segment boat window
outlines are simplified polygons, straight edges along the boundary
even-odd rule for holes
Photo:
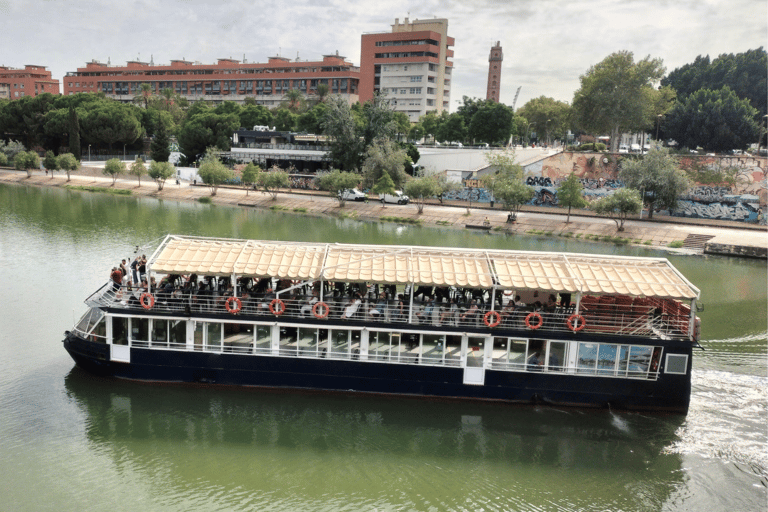
[[[399,334],[395,333],[371,331],[369,335],[369,360],[380,361],[388,361],[390,356],[392,339],[396,339],[395,344],[399,343]]]
[[[461,360],[461,343],[462,337],[457,335],[446,335],[445,361],[445,365],[460,366]]]
[[[599,349],[597,365],[597,373],[603,375],[609,374],[614,375],[616,371],[616,363],[618,346],[611,344],[600,344]]]
[[[483,366],[484,346],[485,338],[481,337],[468,337],[467,366]]]
[[[500,363],[503,365],[507,365],[509,358],[509,339],[505,338],[495,337],[493,340],[493,346],[492,363]]]
[[[120,317],[112,317],[112,343],[116,345],[128,345],[128,319]]]
[[[299,355],[310,356],[316,356],[318,351],[319,329],[313,328],[305,328],[303,327],[298,329],[298,345]]]
[[[618,375],[622,376],[626,375],[629,357],[629,353],[630,347],[626,345],[621,345],[619,348],[619,356]]]
[[[91,334],[91,340],[97,342],[106,344],[107,341],[106,336],[106,317],[102,315],[100,319],[92,329]]]
[[[222,324],[218,323],[206,323],[206,350],[213,351],[220,351],[221,347],[223,333]]]
[[[390,361],[398,361],[404,360],[408,352],[408,341],[410,338],[405,338],[402,333],[392,333],[391,350]]]
[[[249,324],[238,324],[226,323],[223,325],[224,331],[223,346],[224,352],[239,352],[246,353],[250,352],[253,344],[253,325]]]
[[[420,342],[420,335],[416,333],[402,333],[400,339],[400,345],[398,357],[398,361],[404,363],[417,363],[419,358]]]
[[[594,373],[597,361],[597,349],[598,345],[594,343],[583,343],[579,343],[577,366],[579,373]]]
[[[130,320],[131,330],[131,342],[139,342],[145,344],[149,341],[149,319],[145,318],[133,318]]]
[[[646,377],[649,369],[653,348],[645,346],[632,346],[630,351],[627,377]]]
[[[178,348],[184,348],[186,345],[186,321],[180,320],[174,320],[170,322],[170,342],[171,346],[175,346]]]
[[[297,355],[297,350],[298,328],[294,327],[283,326],[280,329],[279,347],[280,351],[280,355]]]
[[[513,370],[523,370],[526,368],[527,354],[527,340],[517,339],[510,339],[509,348],[509,368]]]
[[[442,364],[443,360],[443,351],[445,336],[438,334],[422,334],[422,353],[421,362],[424,364]]]
[[[547,368],[552,371],[563,371],[567,360],[567,343],[563,342],[549,342],[548,364]]]
[[[152,345],[167,345],[168,341],[168,321],[164,320],[158,320],[154,319],[156,320],[152,320]]]
[[[359,358],[361,343],[361,330],[352,330],[350,334],[350,351],[354,360]]]
[[[330,357],[341,358],[347,357],[349,350],[349,336],[350,332],[346,330],[331,330],[330,341],[331,344]]]
[[[271,349],[272,336],[271,335],[271,326],[267,325],[256,325],[256,352],[269,352]]]
[[[201,322],[196,322],[195,326],[194,335],[194,350],[199,351],[203,350],[203,335],[205,323]]]
[[[97,323],[105,315],[102,311],[96,308],[91,308],[84,314],[78,323],[75,329],[83,333],[89,333]]]

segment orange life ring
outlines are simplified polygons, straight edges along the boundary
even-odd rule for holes
[[[584,318],[579,314],[573,313],[567,320],[567,327],[574,332],[578,332],[586,327],[586,323]],[[574,320],[577,320],[577,324],[574,328]]]
[[[535,330],[539,328],[543,325],[543,319],[540,313],[536,312],[531,312],[526,316],[525,321],[526,326],[530,329]],[[532,326],[530,322],[531,318],[537,318],[539,322]]]
[[[242,301],[238,298],[234,296],[230,296],[225,302],[225,307],[228,312],[232,314],[238,313],[242,308]]]
[[[501,320],[501,315],[496,311],[488,311],[483,318],[484,322],[487,326],[492,328],[498,326]],[[488,320],[492,315],[496,318],[492,321]]]
[[[322,319],[327,317],[330,311],[329,307],[326,303],[322,302],[318,302],[313,305],[312,312],[315,317],[319,319]],[[318,313],[318,310],[322,307],[324,311],[323,313]]]
[[[276,298],[271,301],[269,305],[269,309],[271,313],[278,316],[284,313],[286,308],[285,307],[285,303],[280,299]]]
[[[141,295],[140,300],[141,305],[144,309],[148,310],[152,309],[155,303],[155,300],[152,294],[146,292]],[[148,298],[148,302],[144,300]]]

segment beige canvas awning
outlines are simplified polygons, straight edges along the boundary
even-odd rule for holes
[[[700,291],[684,278],[666,259],[634,257],[517,251],[490,251],[459,248],[438,248],[407,246],[380,246],[356,244],[333,244],[196,238],[179,236],[168,236],[149,261],[152,272],[180,274],[227,275],[303,280],[323,279],[333,281],[450,286],[469,288],[529,289],[550,292],[650,296],[683,299],[697,299]]]

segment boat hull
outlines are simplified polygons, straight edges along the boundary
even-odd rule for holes
[[[690,367],[686,375],[660,374],[657,379],[629,379],[571,374],[559,372],[515,372],[485,369],[484,385],[464,384],[465,369],[460,367],[418,365],[414,364],[289,356],[218,353],[130,347],[130,363],[111,361],[109,345],[86,340],[69,332],[63,342],[65,348],[79,367],[96,374],[140,381],[179,383],[200,383],[229,386],[243,386],[352,393],[369,393],[445,399],[482,400],[516,403],[539,403],[555,405],[687,413],[690,394]],[[681,347],[677,353],[690,355],[691,349]]]

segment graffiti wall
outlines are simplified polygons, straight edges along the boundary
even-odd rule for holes
[[[694,186],[681,197],[677,209],[673,212],[658,210],[654,212],[675,216],[727,220],[766,224],[765,210],[768,199],[767,159],[748,156],[693,156],[681,158],[681,167],[694,177]],[[535,194],[530,204],[537,206],[557,206],[557,189],[563,180],[572,172],[581,179],[586,199],[591,202],[611,193],[624,185],[619,178],[620,155],[607,155],[596,153],[572,153],[566,152],[550,156],[525,167],[526,183],[534,188]],[[465,188],[452,194],[446,199],[465,200],[471,198],[472,202],[488,202],[492,199],[485,189],[479,188],[478,180],[465,180]],[[724,171],[730,178],[731,183],[707,183],[715,173]]]

